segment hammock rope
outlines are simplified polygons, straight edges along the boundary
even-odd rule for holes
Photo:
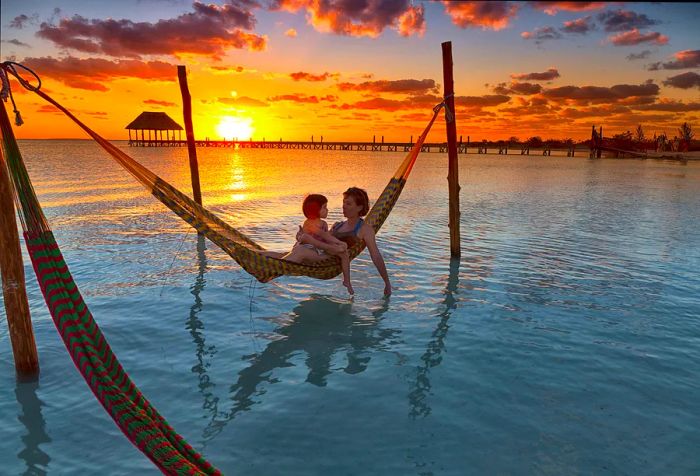
[[[260,282],[267,282],[282,275],[305,276],[321,279],[330,279],[342,273],[339,257],[331,256],[319,263],[307,264],[294,263],[260,254],[264,248],[162,179],[91,129],[64,107],[38,88],[32,86],[25,80],[20,80],[20,84],[35,93],[60,110],[80,127],[160,201],[199,232],[204,235],[228,254]],[[446,106],[446,99],[433,108],[433,116],[365,218],[365,222],[378,232],[396,203],[428,134],[441,109]],[[349,250],[350,259],[354,259],[365,249],[365,243],[360,240]],[[16,70],[8,68],[7,72],[19,77]],[[452,112],[446,109],[447,117],[452,116]],[[25,67],[29,71],[39,78],[34,72]]]
[[[54,323],[75,365],[95,396],[126,437],[137,447],[165,474],[178,475],[216,475],[221,473],[209,463],[184,440],[167,422],[150,403],[131,380],[112,351],[79,292],[34,192],[3,102],[0,108],[0,173],[9,175],[13,184],[13,190],[28,252],[38,281]]]

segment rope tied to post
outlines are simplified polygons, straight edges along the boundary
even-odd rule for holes
[[[11,101],[15,115],[15,125],[20,126],[24,123],[19,110],[17,108],[12,92],[11,86],[9,80],[9,74],[13,75],[24,88],[30,91],[38,91],[41,87],[41,80],[37,74],[31,69],[19,63],[11,61],[6,61],[0,64],[0,80],[2,84],[2,88],[0,91],[0,98],[7,103],[8,96]],[[29,81],[23,78],[17,69],[18,67],[28,72],[36,78],[37,82],[36,86],[32,85]]]
[[[448,122],[454,122],[454,115],[447,104],[447,100],[452,97],[454,97],[453,93],[443,97],[443,101],[435,106],[432,110],[437,113],[440,109],[444,107],[445,111],[445,117]]]

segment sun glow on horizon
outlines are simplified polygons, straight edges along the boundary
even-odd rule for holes
[[[216,127],[216,132],[222,139],[229,140],[247,140],[251,139],[255,130],[252,124],[253,123],[252,119],[228,116],[223,116]]]

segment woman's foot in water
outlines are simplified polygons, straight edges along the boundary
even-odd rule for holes
[[[347,289],[350,295],[354,295],[354,290],[350,282],[345,280],[344,279],[343,284]]]

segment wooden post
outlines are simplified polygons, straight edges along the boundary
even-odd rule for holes
[[[186,69],[185,65],[177,65],[178,76],[183,103],[183,113],[186,132],[188,150],[194,201],[201,205],[202,204],[198,166],[194,136],[193,131],[191,104],[191,97],[189,91],[187,82]]]
[[[4,150],[0,146],[0,251],[0,273],[2,280],[3,296],[16,371],[21,376],[30,376],[38,374],[39,370],[38,354],[34,337],[25,285],[24,271],[16,221],[14,202],[9,174],[4,155]],[[0,113],[4,116],[1,120],[9,122],[3,102]]]
[[[458,257],[461,255],[460,240],[460,226],[459,195],[460,188],[458,177],[458,158],[456,140],[456,119],[454,95],[453,70],[452,51],[451,42],[442,42],[442,49],[444,93],[446,99],[446,105],[452,115],[451,121],[446,117],[446,125],[448,148],[448,177],[449,199],[449,221],[451,257]]]

